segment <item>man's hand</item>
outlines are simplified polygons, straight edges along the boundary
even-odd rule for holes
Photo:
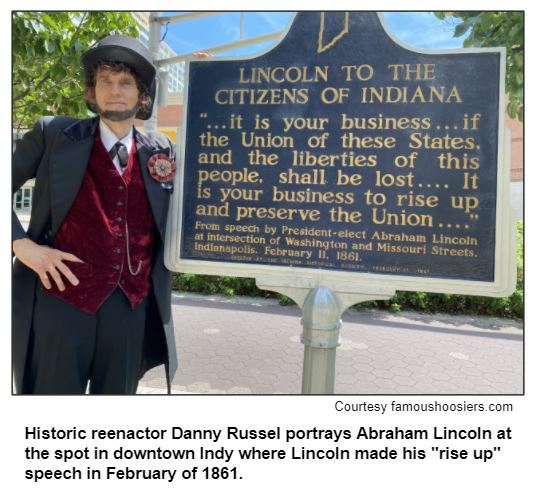
[[[214,55],[208,52],[195,52],[191,55],[195,58],[199,59],[204,58],[211,57]]]
[[[55,281],[59,290],[64,292],[65,288],[61,274],[67,278],[71,284],[75,286],[79,284],[79,280],[62,261],[84,262],[75,256],[75,255],[45,246],[39,245],[27,238],[13,241],[13,251],[19,260],[28,267],[37,273],[44,287],[49,290],[52,286],[48,275]]]

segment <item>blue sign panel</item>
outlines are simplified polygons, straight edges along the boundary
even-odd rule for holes
[[[494,279],[499,97],[501,52],[419,53],[398,45],[385,32],[377,15],[369,12],[299,13],[282,42],[269,52],[252,59],[191,61],[186,116],[186,137],[180,258],[231,263],[243,263],[424,277],[487,281]]]

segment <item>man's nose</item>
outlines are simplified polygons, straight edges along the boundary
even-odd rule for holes
[[[112,94],[120,94],[121,92],[121,84],[117,82],[113,82],[112,84],[111,82],[110,90]]]

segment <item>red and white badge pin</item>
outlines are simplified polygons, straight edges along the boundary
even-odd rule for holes
[[[174,160],[169,158],[166,154],[162,153],[158,153],[151,156],[148,162],[148,169],[152,178],[161,183],[167,183],[173,179],[176,171],[176,164]]]

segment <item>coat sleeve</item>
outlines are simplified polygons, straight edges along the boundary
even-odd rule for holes
[[[177,145],[172,142],[168,137],[166,137],[167,139],[170,151],[170,157],[174,159],[176,159],[177,155],[176,156],[177,149]]]
[[[44,153],[45,147],[44,129],[47,123],[50,118],[40,118],[33,129],[27,132],[22,139],[17,141],[16,143],[12,161],[12,189],[13,195],[22,187],[26,181],[35,177]],[[12,212],[12,241],[28,237],[18,218],[14,210]]]

